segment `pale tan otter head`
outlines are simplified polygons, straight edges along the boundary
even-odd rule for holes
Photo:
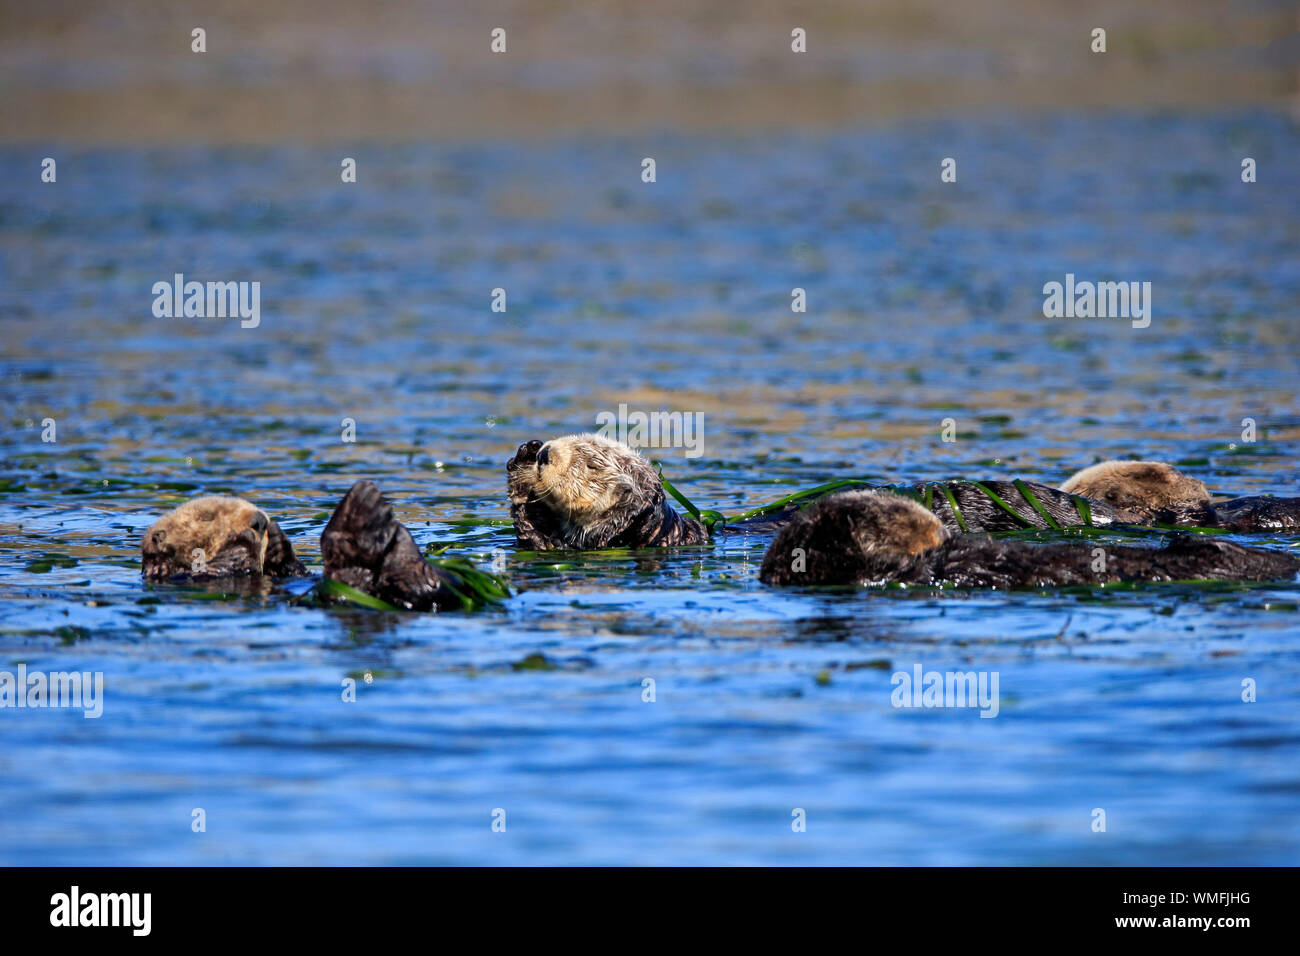
[[[777,535],[765,556],[759,578],[769,584],[809,585],[870,583],[888,580],[915,558],[943,544],[948,534],[938,517],[912,499],[886,491],[858,490],[834,494],[810,506]]]
[[[579,434],[553,439],[542,444],[537,450],[532,491],[535,500],[545,505],[565,527],[579,531],[625,525],[635,516],[662,499],[662,484],[648,461],[626,445],[596,434]]]
[[[1061,490],[1100,502],[1129,513],[1133,520],[1171,524],[1214,524],[1216,519],[1207,488],[1200,480],[1183,474],[1167,463],[1152,461],[1108,461],[1080,470],[1061,486]]]
[[[261,574],[267,559],[268,543],[274,525],[263,511],[245,500],[235,497],[211,496],[191,500],[159,519],[145,534],[142,544],[143,574],[147,579],[160,580],[183,574]]]

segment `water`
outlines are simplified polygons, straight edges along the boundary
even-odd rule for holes
[[[1056,483],[1097,458],[1136,455],[1180,462],[1221,494],[1297,494],[1300,132],[1279,113],[1023,115],[906,123],[836,134],[629,137],[405,147],[61,150],[56,187],[29,175],[48,150],[5,148],[0,189],[0,318],[4,332],[0,458],[0,669],[103,671],[104,717],[63,710],[0,710],[0,860],[8,864],[516,863],[1295,864],[1300,846],[1300,588],[1293,584],[1055,594],[775,591],[757,583],[762,537],[666,554],[516,554],[504,517],[504,463],[520,441],[591,428],[601,410],[702,411],[704,455],[663,452],[664,472],[699,505],[733,513],[829,478],[1023,477]],[[358,477],[378,480],[421,543],[441,542],[485,565],[503,548],[515,598],[483,613],[414,616],[296,606],[293,592],[223,597],[139,581],[138,535],[161,512],[199,493],[242,493],[275,515],[309,565],[328,511]],[[1070,272],[1082,279],[1151,281],[1154,321],[1043,319],[1041,286]],[[1001,711],[894,709],[889,678],[914,666],[998,672]],[[153,282],[187,279],[261,281],[262,320],[153,318]],[[358,158],[359,183],[339,183],[340,157]],[[958,158],[958,183],[939,183],[941,157]],[[1258,160],[1259,183],[1239,182],[1243,155]],[[640,160],[655,155],[659,182],[640,183]],[[790,312],[792,288],[807,290],[808,313]],[[508,312],[490,312],[492,289],[507,290]],[[42,419],[55,419],[58,443],[41,442]],[[343,418],[356,421],[356,444],[340,442]],[[1258,421],[1260,441],[1241,441],[1246,417]],[[1257,681],[1258,702],[1241,701],[1243,679]],[[793,809],[807,812],[807,833],[791,832]],[[1107,832],[1091,831],[1093,808],[1107,811]],[[206,811],[207,832],[191,832],[193,809]],[[341,701],[346,677],[357,680],[357,702]],[[960,440],[937,440],[950,416]]]

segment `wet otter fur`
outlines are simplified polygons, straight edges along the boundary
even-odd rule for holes
[[[276,523],[263,511],[244,499],[228,496],[207,496],[188,501],[161,518],[146,531],[141,544],[143,578],[150,581],[263,575],[277,577],[306,574],[304,567],[294,554],[291,544]]]
[[[534,550],[578,550],[608,548],[646,548],[705,544],[710,534],[700,522],[678,513],[669,505],[659,476],[646,459],[626,445],[595,434],[576,434],[546,441],[534,440],[522,444],[507,464],[507,481],[511,514],[519,547]]]
[[[142,542],[142,575],[149,581],[209,580],[221,578],[306,576],[307,572],[279,527],[259,508],[238,497],[205,497],[192,500],[163,516],[147,531]],[[455,573],[428,565],[409,531],[396,518],[389,503],[371,481],[356,482],[335,509],[320,539],[327,580],[336,580],[400,608],[425,611],[462,608],[463,602],[457,587],[463,583]]]
[[[863,481],[841,486],[834,493],[852,490],[888,491],[920,502],[938,517],[946,529],[952,532],[996,532],[1032,529],[1062,528],[1090,524],[1099,526],[1139,522],[1141,516],[1034,482],[1020,481],[951,479],[946,481],[883,486]],[[783,510],[727,527],[728,531],[752,531],[775,530],[818,498],[788,504]]]
[[[656,547],[708,542],[710,533],[695,519],[679,514],[667,502],[660,477],[643,457],[625,445],[598,435],[586,434],[523,443],[507,464],[508,491],[518,546],[534,550]],[[1137,523],[1144,517],[1034,482],[952,480],[895,487],[889,490],[922,499],[950,531],[1005,531],[1095,524]],[[779,510],[725,526],[727,533],[756,533],[776,531],[811,503],[804,499]],[[877,487],[862,481],[855,486],[867,489]]]
[[[1154,461],[1108,461],[1080,470],[1061,486],[1062,491],[1079,495],[1127,511],[1144,523],[1183,524],[1207,526],[1217,523],[1208,490],[1200,480],[1184,475],[1171,465]]]
[[[1293,533],[1300,532],[1300,498],[1282,498],[1267,496],[1249,496],[1214,503],[1213,508],[1220,526],[1236,532],[1284,532]]]
[[[397,607],[412,610],[447,610],[461,607],[461,598],[454,588],[461,582],[454,575],[429,565],[409,531],[395,516],[391,506],[374,483],[362,480],[354,484],[336,508],[320,537],[325,579],[338,581]]]
[[[1183,474],[1173,466],[1159,461],[1106,461],[1080,470],[1062,485],[1062,490],[1138,514],[1144,523],[1183,524],[1211,527],[1218,526],[1238,532],[1276,531],[1300,531],[1300,499],[1256,496],[1213,502],[1206,486],[1198,479]]]
[[[1094,544],[1038,544],[1012,539],[997,540],[979,535],[950,535],[940,519],[917,502],[888,492],[857,490],[833,494],[800,513],[779,533],[765,555],[759,576],[764,583],[778,585],[874,585],[894,582],[933,586],[1012,589],[1096,584],[1126,581],[1218,580],[1264,580],[1293,578],[1300,570],[1300,557],[1276,551],[1246,548],[1231,542],[1192,535],[1177,535],[1160,549],[1119,546],[1104,547],[1104,570],[1094,570]]]
[[[1048,518],[1059,527],[1134,523],[1140,519],[1136,513],[1092,500],[1079,504],[1080,495],[1071,494],[1036,482],[992,480],[981,481],[951,480],[945,482],[916,484],[893,489],[922,499],[948,531],[996,532],[1035,528],[1044,530],[1053,526]],[[953,509],[954,500],[961,516],[960,521]],[[990,490],[1007,508],[989,496]]]

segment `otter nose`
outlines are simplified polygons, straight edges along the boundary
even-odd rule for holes
[[[549,445],[543,445],[541,449],[538,451],[536,459],[539,466],[546,466],[549,462]]]

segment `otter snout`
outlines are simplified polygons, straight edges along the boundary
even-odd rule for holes
[[[550,462],[550,450],[548,445],[543,445],[536,455],[536,461],[539,467],[544,467]]]

